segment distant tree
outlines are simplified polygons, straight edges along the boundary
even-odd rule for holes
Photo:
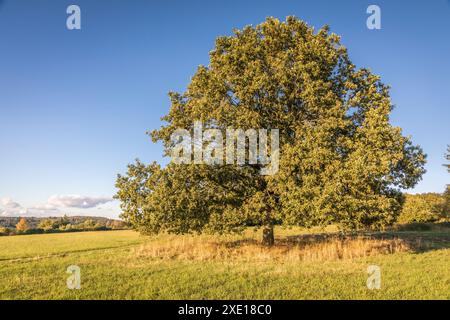
[[[83,225],[84,229],[94,229],[97,225],[95,221],[91,219],[86,219],[88,220],[84,221]]]
[[[27,220],[25,218],[21,218],[17,224],[16,225],[16,230],[20,232],[25,232],[30,229],[28,225]]]
[[[128,227],[126,223],[126,222],[119,220],[114,220],[112,226],[113,229],[124,229]]]
[[[123,229],[127,226],[126,225],[124,221],[116,220],[108,220],[106,224],[106,228],[107,227],[114,230],[117,229]]]
[[[273,225],[279,224],[304,226],[308,227],[336,223],[343,229],[382,228],[395,222],[401,209],[402,197],[401,189],[413,187],[420,179],[424,171],[425,156],[420,147],[413,145],[409,138],[402,135],[401,129],[390,124],[389,117],[393,108],[388,87],[367,69],[357,69],[350,59],[338,36],[325,27],[317,31],[295,17],[288,17],[284,23],[272,17],[256,27],[248,26],[241,30],[235,30],[234,35],[219,37],[210,53],[210,65],[199,66],[185,93],[170,93],[171,107],[168,115],[163,118],[167,124],[151,133],[154,142],[161,141],[168,156],[175,145],[171,134],[182,127],[192,134],[195,121],[202,121],[204,129],[218,129],[223,133],[228,127],[244,129],[280,129],[280,165],[278,174],[262,177],[259,164],[236,165],[170,164],[163,168],[156,164],[146,165],[138,161],[129,165],[127,175],[117,177],[117,199],[121,200],[122,218],[136,228],[146,233],[170,232],[175,233],[209,232],[222,233],[242,230],[247,224],[263,228],[263,244],[270,245],[274,242]]]
[[[59,226],[59,230],[64,231],[70,231],[76,229],[72,224],[68,223],[66,224],[62,224]]]
[[[43,219],[45,220],[41,220],[38,225],[38,228],[47,231],[54,229],[57,229],[56,225],[56,221],[53,219]]]
[[[59,226],[64,226],[70,223],[70,221],[67,215],[65,214],[64,216],[59,219]]]
[[[8,228],[1,226],[0,227],[0,235],[9,235],[10,231]]]

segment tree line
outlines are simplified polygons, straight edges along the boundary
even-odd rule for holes
[[[114,230],[124,229],[128,228],[127,224],[123,221],[99,217],[62,216],[64,217],[43,218],[29,217],[31,218],[7,217],[0,217],[0,235],[16,235],[25,234],[48,233],[66,232],[89,231]]]

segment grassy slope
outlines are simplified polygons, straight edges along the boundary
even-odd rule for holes
[[[166,236],[148,239],[130,231],[110,231],[106,232],[93,232],[0,237],[0,299],[7,299],[432,299],[450,299],[450,246],[447,233],[419,233],[433,238],[438,245],[420,253],[406,252],[362,258],[320,262],[276,261],[271,262],[251,261],[225,261],[217,260],[203,261],[172,258],[167,259],[137,254],[139,246],[155,246],[172,241],[177,238]],[[82,290],[67,290],[66,285],[66,268],[73,263],[81,267]],[[367,275],[366,270],[369,264],[380,265],[382,273],[382,290],[368,290],[366,286]],[[284,236],[290,233],[286,231],[277,234]]]

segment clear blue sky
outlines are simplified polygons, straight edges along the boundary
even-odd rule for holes
[[[147,162],[154,160],[161,161],[161,146],[152,144],[145,131],[161,126],[160,117],[169,110],[168,90],[183,91],[199,64],[206,64],[216,36],[230,34],[232,29],[262,22],[268,15],[284,20],[287,15],[294,15],[318,28],[328,23],[332,31],[340,35],[354,63],[369,68],[391,86],[393,102],[397,106],[392,116],[392,123],[403,128],[405,134],[411,134],[414,142],[420,144],[428,155],[427,173],[413,192],[441,192],[450,178],[443,166],[446,145],[450,143],[450,2],[446,0],[400,1],[264,0],[192,1],[58,0],[48,1],[0,0],[0,194],[4,207],[27,208],[38,206],[57,207],[65,212],[118,216],[117,204],[107,203],[96,207],[83,200],[84,205],[47,201],[51,195],[79,195],[87,197],[110,197],[115,193],[114,184],[117,173],[124,172],[127,164],[137,157]],[[82,30],[69,31],[66,27],[66,7],[74,3],[81,7]],[[366,26],[366,9],[372,3],[381,7],[382,30],[369,30]]]

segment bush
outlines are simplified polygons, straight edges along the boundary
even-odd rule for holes
[[[401,213],[399,217],[398,222],[402,224],[411,223],[417,223],[434,222],[439,220],[444,217],[444,198],[441,194],[435,193],[426,193],[424,194],[415,194],[417,195],[406,194],[405,201]]]
[[[25,231],[24,230],[23,234],[41,234],[46,232],[42,229],[29,229]]]
[[[25,218],[21,218],[17,224],[16,226],[16,230],[20,233],[23,232],[23,233],[30,229],[29,225],[28,224],[26,219]]]
[[[10,230],[8,228],[4,227],[1,227],[0,225],[0,236],[10,235],[8,234],[10,234]]]
[[[57,222],[53,219],[47,219],[43,220],[39,223],[38,228],[42,229],[46,231],[50,231],[49,230],[55,229],[56,223]]]

